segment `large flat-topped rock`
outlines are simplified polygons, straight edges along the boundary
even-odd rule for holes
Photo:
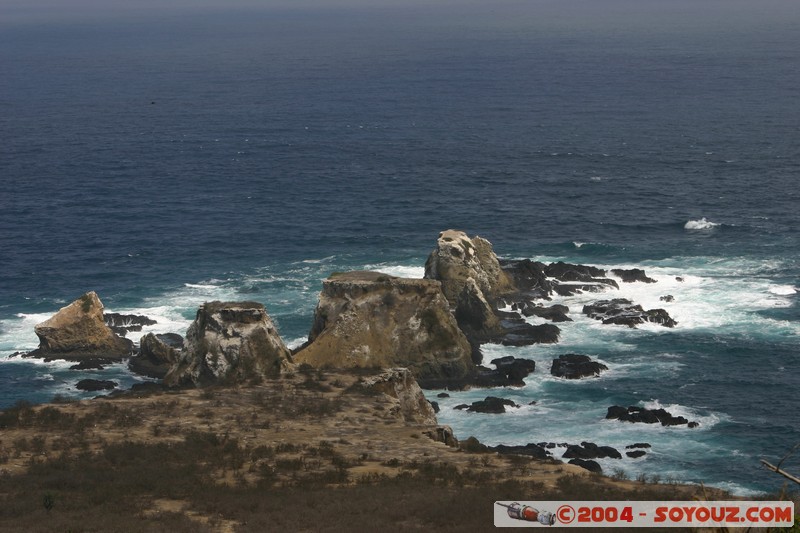
[[[418,379],[461,379],[473,371],[470,345],[456,323],[437,280],[399,278],[376,272],[355,271],[334,274],[324,282],[307,345],[295,355],[295,362],[333,368],[372,367],[384,368],[405,367],[410,369]]]

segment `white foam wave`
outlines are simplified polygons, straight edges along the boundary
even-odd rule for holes
[[[793,295],[797,293],[797,287],[790,285],[774,285],[768,288],[768,290],[771,294],[782,296],[789,296]]]
[[[287,340],[285,343],[287,347],[291,350],[293,350],[299,347],[308,340],[308,336],[304,337],[299,337],[292,339]]]
[[[206,284],[194,284],[186,283],[183,285],[187,288],[195,289],[208,290],[214,290],[220,288],[216,285]]]
[[[365,269],[377,271],[388,275],[405,278],[422,279],[425,271],[424,267],[392,264],[373,264],[371,265],[365,265]]]
[[[328,262],[336,258],[335,254],[330,256],[318,259],[309,259],[303,260],[300,262],[307,264],[320,264],[326,262]]]
[[[689,230],[706,230],[711,229],[720,225],[719,223],[711,222],[704,217],[697,220],[690,220],[685,223],[684,229]]]

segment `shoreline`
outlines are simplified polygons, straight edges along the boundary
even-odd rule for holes
[[[340,492],[350,498],[396,497],[394,491],[413,486],[430,505],[461,506],[447,495],[453,488],[488,499],[484,508],[466,514],[462,521],[452,514],[449,524],[476,531],[491,525],[491,501],[506,498],[525,499],[545,495],[589,499],[662,499],[685,500],[704,495],[700,487],[675,484],[656,485],[601,476],[570,465],[523,456],[468,452],[427,437],[435,425],[410,423],[397,414],[396,402],[384,394],[365,393],[356,385],[368,372],[307,371],[257,385],[124,393],[114,397],[22,408],[0,415],[4,427],[0,487],[15,486],[18,490],[0,490],[7,509],[26,509],[26,516],[3,515],[0,520],[37,528],[45,524],[97,523],[110,508],[125,501],[116,518],[120,524],[154,527],[167,516],[184,528],[191,524],[210,531],[257,531],[261,520],[281,512],[264,508],[264,495],[303,490],[337,499]],[[160,477],[155,472],[180,472],[184,466],[203,472],[199,484],[218,493],[216,503],[209,507],[209,502],[179,480]],[[51,494],[55,502],[52,511],[45,511],[38,502],[22,502],[19,487],[27,487],[31,494]],[[90,464],[94,466],[75,484],[56,480]],[[410,517],[420,528],[438,524],[434,518]],[[705,488],[708,499],[730,497],[721,491]],[[132,467],[143,468],[142,478],[130,479]],[[235,500],[244,499],[256,508],[241,509]],[[260,492],[262,503],[255,505],[248,494]],[[383,518],[382,523],[394,530],[397,523]]]

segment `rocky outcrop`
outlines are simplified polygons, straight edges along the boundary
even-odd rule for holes
[[[560,334],[560,328],[552,324],[531,325],[521,320],[517,321],[511,321],[507,320],[502,323],[505,330],[504,334],[499,340],[500,343],[507,346],[526,346],[534,344],[552,344],[558,342]]]
[[[128,365],[131,371],[141,375],[160,379],[164,378],[173,365],[179,361],[184,339],[179,335],[173,333],[161,334],[149,333],[140,339],[140,349],[138,354],[130,358]]]
[[[475,401],[470,405],[462,404],[454,408],[457,409],[465,409],[469,412],[496,414],[500,414],[505,412],[507,407],[512,407],[516,408],[521,407],[511,400],[502,398],[489,396],[483,400]]]
[[[606,271],[597,267],[559,262],[548,264],[526,260],[518,261],[501,261],[502,267],[512,281],[516,291],[525,296],[536,299],[540,298],[549,299],[553,293],[563,296],[567,296],[584,292],[601,292],[611,288],[619,288],[618,282],[608,277]],[[652,283],[657,281],[648,277],[642,269],[615,269],[611,271],[625,282],[641,282]]]
[[[515,291],[529,298],[535,299],[540,298],[549,299],[553,291],[553,283],[544,272],[546,265],[540,262],[531,261],[529,258],[522,260],[500,260],[501,267],[508,277],[510,278]]]
[[[493,359],[490,364],[495,365],[494,369],[481,365],[475,366],[475,372],[462,379],[454,380],[433,379],[429,380],[423,380],[420,384],[423,388],[432,389],[445,388],[451,390],[466,390],[474,387],[487,388],[504,387],[508,386],[521,387],[525,385],[524,378],[535,371],[535,361],[511,356]],[[442,393],[437,397],[444,398],[449,397],[448,393]]]
[[[602,467],[596,461],[577,458],[575,458],[568,461],[568,464],[572,464],[578,466],[587,470],[594,473],[602,474]]]
[[[562,457],[566,459],[597,459],[606,458],[621,459],[622,457],[619,451],[612,447],[608,446],[599,446],[594,443],[584,441],[579,445],[569,445],[564,453]]]
[[[594,319],[601,320],[603,324],[611,324],[624,325],[633,328],[642,323],[651,322],[667,327],[674,327],[678,323],[663,309],[653,309],[645,311],[641,305],[635,304],[629,300],[621,298],[599,301],[583,307],[583,313]]]
[[[342,368],[380,368],[405,367],[410,369],[418,380],[453,380],[462,379],[474,373],[471,346],[457,324],[442,292],[440,282],[428,279],[413,279],[399,278],[375,272],[347,272],[333,275],[324,281],[308,342],[294,355],[297,363],[307,363],[315,367]]]
[[[614,280],[606,277],[606,271],[596,267],[566,263],[562,262],[548,264],[545,268],[545,274],[556,279],[559,283],[554,284],[554,291],[561,295],[569,295],[578,292],[600,292],[606,290],[610,287],[619,288],[618,283]]]
[[[442,425],[444,426],[438,426],[430,430],[424,431],[423,434],[424,434],[436,442],[440,442],[450,447],[459,448],[460,444],[453,431],[450,426]]]
[[[468,279],[473,279],[484,298],[491,301],[502,295],[513,291],[514,287],[510,279],[502,269],[489,241],[477,236],[471,239],[463,232],[454,230],[447,230],[440,233],[437,243],[437,248],[430,255],[425,266],[425,278],[441,281],[444,295],[454,307]]]
[[[644,270],[635,268],[631,269],[612,269],[612,273],[620,278],[625,283],[641,282],[646,283],[656,283],[656,280],[647,276]]]
[[[586,377],[597,377],[603,371],[608,370],[607,366],[592,360],[589,356],[578,354],[563,354],[553,360],[550,371],[553,376],[569,379],[580,379]]]
[[[505,454],[524,455],[533,457],[544,460],[545,459],[551,458],[549,452],[537,444],[531,443],[524,445],[504,445],[502,444],[488,448],[496,453]]]
[[[466,439],[459,441],[459,449],[469,453],[487,453],[492,451],[489,447],[480,442],[475,436],[471,436]]]
[[[627,457],[632,458],[637,458],[645,456],[648,452],[644,449],[650,449],[651,445],[648,443],[634,443],[636,444],[628,445],[625,447],[627,451],[625,453]]]
[[[513,292],[515,289],[512,281],[502,268],[490,242],[478,236],[471,239],[462,231],[448,230],[440,233],[437,243],[437,247],[430,255],[425,266],[425,278],[441,281],[442,290],[454,313],[459,326],[474,346],[489,341],[502,335],[505,331],[495,313],[497,297]]]
[[[75,301],[60,310],[49,319],[35,326],[35,332],[40,342],[38,349],[27,355],[34,357],[40,357],[57,359],[78,360],[96,358],[118,360],[131,354],[133,346],[132,342],[117,335],[105,324],[103,316],[104,306],[94,291],[85,294]]]
[[[544,273],[549,277],[557,279],[566,282],[592,282],[606,277],[606,271],[596,267],[559,262],[548,264],[544,269]],[[609,284],[615,285],[615,282]]]
[[[378,392],[388,396],[394,404],[389,409],[389,413],[395,414],[409,424],[428,425],[436,425],[437,421],[433,407],[427,400],[411,372],[404,368],[393,368],[374,376],[363,378],[360,385],[363,389]],[[450,433],[452,438],[452,429]]]
[[[491,369],[484,367],[479,367],[474,384],[479,387],[524,386],[524,378],[534,372],[535,368],[535,360],[516,358],[512,356],[505,356],[505,357],[493,359],[490,364],[494,365],[496,369]]]
[[[526,302],[520,309],[523,315],[527,317],[536,316],[554,322],[566,322],[573,320],[567,316],[569,308],[563,305],[554,305],[547,307]]]
[[[664,426],[686,425],[690,428],[699,427],[699,422],[691,422],[683,416],[674,416],[663,408],[655,409],[648,409],[634,406],[630,406],[626,408],[621,406],[612,406],[608,408],[606,419],[616,419],[621,421],[645,423],[649,424],[660,423]]]
[[[198,311],[195,319],[187,331],[183,353],[164,378],[165,385],[174,386],[184,386],[189,385],[202,386],[219,383],[229,384],[277,377],[282,371],[291,367],[291,355],[278,334],[263,305],[255,302],[215,302],[203,304]]]
[[[552,283],[546,279],[542,264],[529,261],[504,262],[502,267],[489,242],[479,237],[471,239],[462,231],[448,230],[440,234],[435,251],[431,254],[426,263],[425,278],[441,280],[444,293],[454,313],[459,327],[463,330],[473,347],[474,362],[480,362],[479,344],[491,342],[514,346],[524,346],[539,343],[557,343],[560,330],[554,325],[532,325],[527,323],[517,314],[497,310],[498,303],[504,306],[506,302],[500,297],[509,296],[528,298],[548,297],[553,289]],[[555,320],[568,321],[567,317],[553,310],[549,315]]]

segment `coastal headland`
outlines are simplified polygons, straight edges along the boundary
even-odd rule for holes
[[[519,387],[536,368],[532,361],[511,357],[491,361],[492,369],[483,365],[482,344],[493,343],[517,346],[559,342],[559,323],[571,321],[569,308],[546,304],[553,294],[600,292],[619,283],[599,268],[561,263],[546,265],[529,260],[500,261],[487,240],[449,229],[441,233],[425,267],[425,279],[400,278],[376,272],[333,273],[324,283],[307,342],[293,351],[286,347],[263,304],[256,302],[206,302],[186,332],[145,336],[137,347],[125,339],[126,328],[143,328],[148,318],[107,314],[96,294],[89,292],[36,328],[41,346],[26,356],[76,361],[76,370],[127,358],[131,369],[155,381],[86,401],[33,406],[22,402],[0,414],[0,529],[100,531],[105,530],[191,531],[337,530],[486,530],[492,523],[492,501],[505,499],[660,500],[722,497],[722,492],[697,486],[630,481],[617,473],[605,477],[595,458],[622,457],[620,451],[600,443],[530,443],[525,446],[487,446],[436,422],[436,403],[427,401],[421,389]],[[663,308],[646,310],[632,301],[599,298],[580,312],[614,327],[653,323],[669,328],[676,323]],[[627,423],[697,426],[696,422],[661,411],[610,405],[607,418]],[[567,354],[554,361],[549,373],[561,379],[592,379],[608,368],[581,354]],[[514,402],[487,394],[486,400],[456,407],[499,415]],[[651,283],[644,270],[613,271],[623,283]],[[623,453],[632,458],[649,453],[649,443],[631,443]],[[82,385],[113,390],[114,383],[101,381]],[[533,326],[526,317],[545,319]]]

